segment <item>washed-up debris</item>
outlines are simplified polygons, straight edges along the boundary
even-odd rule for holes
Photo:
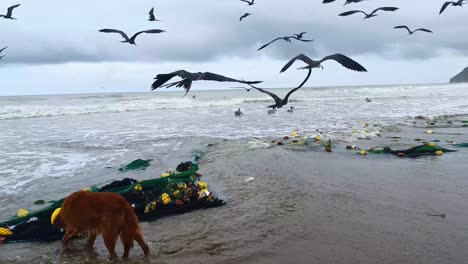
[[[118,169],[119,171],[123,172],[135,170],[143,170],[150,166],[150,161],[152,161],[152,159],[145,160],[139,159],[137,159],[126,165]]]

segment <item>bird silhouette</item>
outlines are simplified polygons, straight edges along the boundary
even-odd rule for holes
[[[6,19],[10,19],[15,20],[17,19],[12,17],[12,13],[14,9],[20,6],[20,4],[15,4],[17,5],[10,6],[7,10],[7,14],[5,15],[0,15],[0,17],[2,17]]]
[[[258,50],[259,51],[263,49],[268,46],[274,42],[278,41],[279,40],[283,40],[287,42],[291,43],[291,39],[293,39],[304,42],[310,42],[314,40],[302,39],[302,38],[305,33],[308,33],[306,32],[302,32],[299,34],[294,34],[293,36],[289,36],[279,37],[260,47]]]
[[[439,13],[440,14],[442,14],[449,5],[455,6],[459,6],[461,7],[468,2],[464,0],[459,0],[455,2],[450,1],[446,2],[443,4]]]
[[[282,99],[277,95],[273,93],[262,88],[257,87],[251,84],[249,84],[250,87],[268,95],[272,97],[275,102],[276,103],[268,106],[268,107],[273,109],[267,113],[273,113],[277,111],[275,110],[281,108],[286,105],[287,105],[289,97],[296,91],[303,87],[303,85],[307,82],[310,77],[312,70],[313,69],[309,69],[307,76],[299,86],[289,91],[283,99]]]
[[[245,0],[239,0],[246,3],[250,6],[256,4],[254,2],[256,1],[254,0],[249,1]]]
[[[136,33],[130,38],[122,31],[113,29],[102,29],[98,31],[100,32],[107,33],[117,33],[121,35],[125,40],[120,42],[124,43],[128,43],[131,44],[136,45],[135,40],[137,36],[143,33],[153,33],[151,34],[158,33],[162,33],[166,31],[158,29],[153,29],[141,31]]]
[[[246,13],[240,17],[239,21],[241,21],[245,18],[253,14],[250,13]]]
[[[154,12],[154,6],[149,12],[149,17],[148,21],[159,21],[161,20],[157,20],[155,17]]]
[[[399,9],[400,8],[394,7],[381,7],[376,9],[369,14],[366,13],[366,12],[359,10],[355,10],[349,11],[339,14],[339,16],[348,16],[357,13],[362,13],[365,15],[364,20],[367,19],[377,16],[376,12],[377,13],[379,11],[395,11]]]
[[[344,4],[345,5],[353,3],[358,3],[366,0],[346,0]],[[323,0],[322,4],[323,3],[325,4],[335,2],[335,0]]]
[[[151,91],[161,87],[169,88],[174,86],[179,87],[183,87],[186,91],[184,96],[188,93],[191,88],[193,81],[199,81],[203,80],[207,81],[228,82],[235,82],[247,84],[257,84],[262,82],[260,81],[246,81],[235,79],[228,77],[209,72],[200,72],[194,73],[188,72],[184,70],[181,70],[166,74],[159,74],[153,79],[157,80],[153,82]],[[183,80],[167,84],[165,83],[177,75]]]
[[[423,28],[419,28],[413,31],[410,30],[408,26],[404,25],[400,25],[402,26],[395,26],[394,29],[406,29],[408,31],[409,35],[411,35],[418,31],[419,31],[430,33],[434,33],[431,30]]]
[[[340,54],[335,54],[327,56],[317,61],[311,59],[303,54],[299,54],[299,55],[290,60],[281,70],[282,73],[289,69],[296,60],[300,60],[309,65],[306,66],[299,69],[304,69],[323,68],[322,63],[328,60],[333,60],[339,63],[346,68],[354,71],[363,72],[367,72],[367,70],[361,65],[347,56]]]
[[[5,47],[1,49],[0,50],[0,54],[6,49],[9,47]],[[0,58],[1,59],[6,55],[1,55]]]

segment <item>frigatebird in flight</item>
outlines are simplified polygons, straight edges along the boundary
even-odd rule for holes
[[[304,34],[308,33],[306,32],[301,32],[301,33],[290,36],[279,37],[260,47],[258,50],[259,51],[268,46],[274,42],[278,41],[279,40],[283,40],[287,42],[291,43],[291,39],[293,39],[304,42],[310,42],[314,40],[302,39],[304,38],[302,38]]]
[[[239,1],[245,2],[250,6],[255,4],[255,0],[247,1],[249,0],[241,0]]]
[[[14,9],[20,6],[20,4],[15,4],[17,5],[10,6],[7,10],[7,14],[5,15],[0,15],[0,17],[2,17],[6,19],[9,19],[16,20],[16,18],[13,18],[12,15],[13,9]]]
[[[413,31],[410,30],[408,26],[404,25],[400,25],[402,26],[395,26],[394,29],[406,29],[408,31],[409,35],[411,35],[418,31],[419,31],[430,33],[434,33],[431,30],[423,28],[419,28]]]
[[[345,0],[347,1],[343,4],[345,5],[353,3],[358,3],[366,0]],[[335,0],[323,0],[322,4],[323,3],[325,4],[335,2]]]
[[[240,17],[239,21],[241,21],[245,18],[253,14],[250,13],[246,13]]]
[[[135,40],[137,36],[143,33],[152,33],[150,34],[158,33],[162,33],[166,31],[158,29],[153,29],[141,31],[136,33],[130,38],[129,38],[127,34],[120,30],[110,29],[102,29],[98,31],[100,32],[107,33],[117,33],[121,35],[124,39],[125,40],[120,42],[124,43],[128,43],[131,44],[136,45]]]
[[[245,81],[224,76],[209,72],[200,72],[194,73],[188,72],[184,70],[181,70],[166,74],[158,74],[155,78],[151,91],[161,87],[169,88],[174,86],[179,87],[183,87],[186,91],[184,96],[188,93],[191,88],[193,81],[206,81],[229,82],[236,82],[246,84],[257,84],[263,81]],[[183,80],[175,82],[167,84],[165,84],[175,76],[179,76]]]
[[[369,14],[366,13],[366,12],[359,10],[355,10],[349,11],[339,14],[339,16],[348,16],[357,13],[361,13],[365,15],[364,20],[367,19],[377,16],[376,12],[377,13],[379,11],[395,11],[399,9],[400,8],[394,7],[381,7],[374,10]]]
[[[311,59],[307,56],[303,54],[299,54],[299,55],[290,60],[281,70],[282,73],[289,69],[292,64],[297,60],[301,60],[308,65],[299,69],[304,69],[323,68],[322,63],[328,60],[333,60],[339,63],[346,68],[354,71],[363,72],[368,72],[365,68],[357,62],[346,56],[341,54],[335,54],[327,56],[317,61]]]
[[[0,50],[0,54],[6,49],[9,47],[5,47],[1,49]],[[1,55],[0,58],[1,59],[6,55]]]
[[[458,6],[462,7],[463,5],[467,3],[467,1],[463,0],[459,0],[455,2],[449,1],[444,3],[439,13],[440,14],[442,14],[446,8],[450,5],[454,6]]]
[[[154,12],[154,6],[149,12],[149,17],[148,21],[159,21],[161,20],[157,20],[155,17]]]

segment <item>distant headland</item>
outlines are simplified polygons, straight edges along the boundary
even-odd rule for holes
[[[452,78],[450,79],[450,83],[459,83],[468,82],[468,67],[466,67],[463,71]]]

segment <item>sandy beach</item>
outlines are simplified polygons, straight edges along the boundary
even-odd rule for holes
[[[468,197],[465,192],[468,182],[465,176],[467,149],[452,147],[447,141],[468,142],[466,127],[427,128],[412,126],[393,126],[377,138],[352,142],[363,149],[375,146],[389,146],[394,149],[411,147],[420,144],[413,139],[440,140],[439,145],[459,151],[438,156],[406,158],[385,154],[358,155],[356,150],[345,150],[346,143],[337,142],[332,153],[324,152],[322,142],[306,146],[293,144],[280,138],[233,140],[213,140],[200,162],[202,177],[228,204],[223,207],[192,212],[141,224],[154,255],[145,260],[139,247],[132,251],[132,263],[367,263],[465,263],[467,258],[468,234],[466,224],[468,213]],[[106,262],[107,253],[101,239],[98,239],[95,255],[83,256],[84,240],[76,240],[71,251],[60,255],[60,242],[46,243],[7,244],[0,247],[1,263],[97,263]],[[266,144],[272,140],[282,140],[284,145]],[[247,177],[254,177],[253,181],[245,182]],[[259,147],[258,141],[264,142],[264,147]],[[396,136],[402,137],[397,141],[391,139]],[[427,134],[428,129],[433,130],[433,134]]]

